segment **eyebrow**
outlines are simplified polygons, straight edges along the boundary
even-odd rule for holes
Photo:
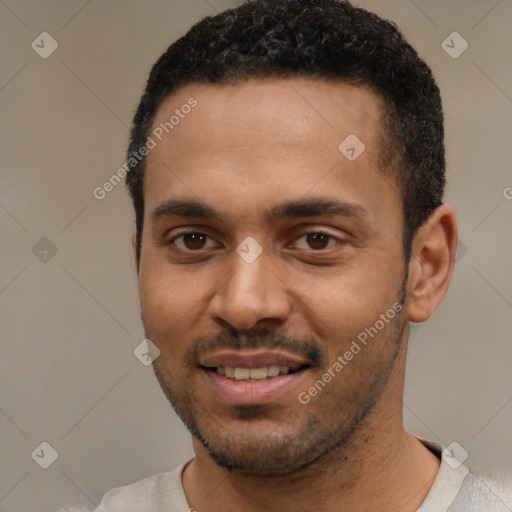
[[[308,199],[290,200],[274,206],[269,209],[265,214],[266,219],[271,222],[292,218],[296,218],[311,217],[329,215],[339,215],[349,217],[368,217],[368,212],[360,205],[342,201],[331,198],[306,198]],[[212,219],[218,219],[226,223],[226,217],[220,212],[209,206],[196,200],[188,199],[169,199],[161,204],[152,212],[151,218],[154,223],[162,218],[169,217]]]

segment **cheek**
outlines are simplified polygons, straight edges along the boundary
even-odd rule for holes
[[[202,294],[202,289],[200,281],[192,275],[184,275],[182,271],[173,272],[168,263],[157,258],[146,258],[141,265],[139,276],[139,291],[146,329],[157,338],[162,335],[173,336],[174,331],[179,331],[183,323],[187,323],[187,317],[194,314],[194,309],[200,301]]]
[[[401,280],[401,271],[396,265],[392,268],[384,268],[380,265],[370,262],[368,264],[332,269],[332,271],[308,275],[296,276],[294,289],[297,297],[296,303],[305,305],[303,311],[310,316],[311,321],[317,324],[324,324],[329,338],[335,333],[348,335],[371,325],[399,299]]]

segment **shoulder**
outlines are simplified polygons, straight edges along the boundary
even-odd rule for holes
[[[132,512],[148,509],[148,499],[151,494],[151,490],[155,488],[157,480],[162,478],[161,474],[148,477],[131,484],[114,488],[108,491],[104,496],[97,508],[93,508],[82,506],[67,506],[57,512]]]
[[[139,512],[143,510],[177,510],[181,510],[184,504],[188,508],[181,483],[181,474],[186,463],[169,472],[161,473],[143,479],[131,484],[111,489],[105,495],[97,508],[89,509],[77,507],[69,507],[63,508],[58,512]]]
[[[446,448],[437,443],[421,438],[417,438],[441,460],[439,471],[425,500],[418,512],[437,512],[441,511],[458,512],[512,512],[512,474],[487,471],[483,469],[464,465],[465,458],[456,459],[458,454],[456,447]]]
[[[131,484],[112,489],[105,494],[99,506],[99,509],[107,512],[127,512],[133,510],[145,510],[148,506],[148,501],[151,495],[158,487],[158,483],[169,478],[172,473],[164,473],[148,477]]]
[[[460,512],[470,510],[474,510],[480,512],[487,512],[510,511],[512,508],[512,474],[508,473],[486,473],[484,474],[472,471],[465,478],[459,493],[449,512]]]

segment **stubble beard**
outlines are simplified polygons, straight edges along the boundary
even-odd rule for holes
[[[234,420],[238,423],[235,437],[227,425],[220,425],[212,410],[208,411],[198,401],[191,386],[186,382],[181,384],[156,362],[153,366],[156,377],[165,395],[175,411],[193,436],[198,439],[216,463],[229,471],[262,476],[282,476],[298,472],[334,456],[341,457],[356,450],[360,436],[356,435],[365,419],[378,402],[388,382],[397,357],[403,332],[407,323],[398,315],[394,320],[386,339],[372,341],[384,344],[391,348],[385,360],[379,360],[378,372],[372,367],[372,378],[362,384],[357,397],[343,397],[332,404],[329,411],[311,408],[307,410],[310,404],[301,406],[306,413],[290,418],[286,425],[278,425],[264,435],[251,436],[251,423],[265,417],[267,410],[265,405],[233,407]],[[240,426],[243,422],[247,425],[246,434],[240,433]],[[347,414],[346,403],[356,404]]]

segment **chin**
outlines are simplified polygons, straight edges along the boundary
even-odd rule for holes
[[[322,434],[323,429],[319,428],[318,421],[314,418],[310,418],[300,429],[295,423],[293,432],[277,432],[278,425],[274,430],[270,429],[266,434],[260,427],[256,432],[247,425],[241,427],[244,431],[240,434],[233,432],[226,438],[227,431],[221,429],[217,432],[206,432],[202,429],[202,434],[198,434],[197,429],[194,435],[198,439],[214,461],[220,466],[231,472],[248,475],[259,476],[284,476],[299,472],[314,464],[332,452],[334,438],[338,446],[343,445],[352,434],[351,429],[344,433],[342,428],[335,433],[331,432]]]

